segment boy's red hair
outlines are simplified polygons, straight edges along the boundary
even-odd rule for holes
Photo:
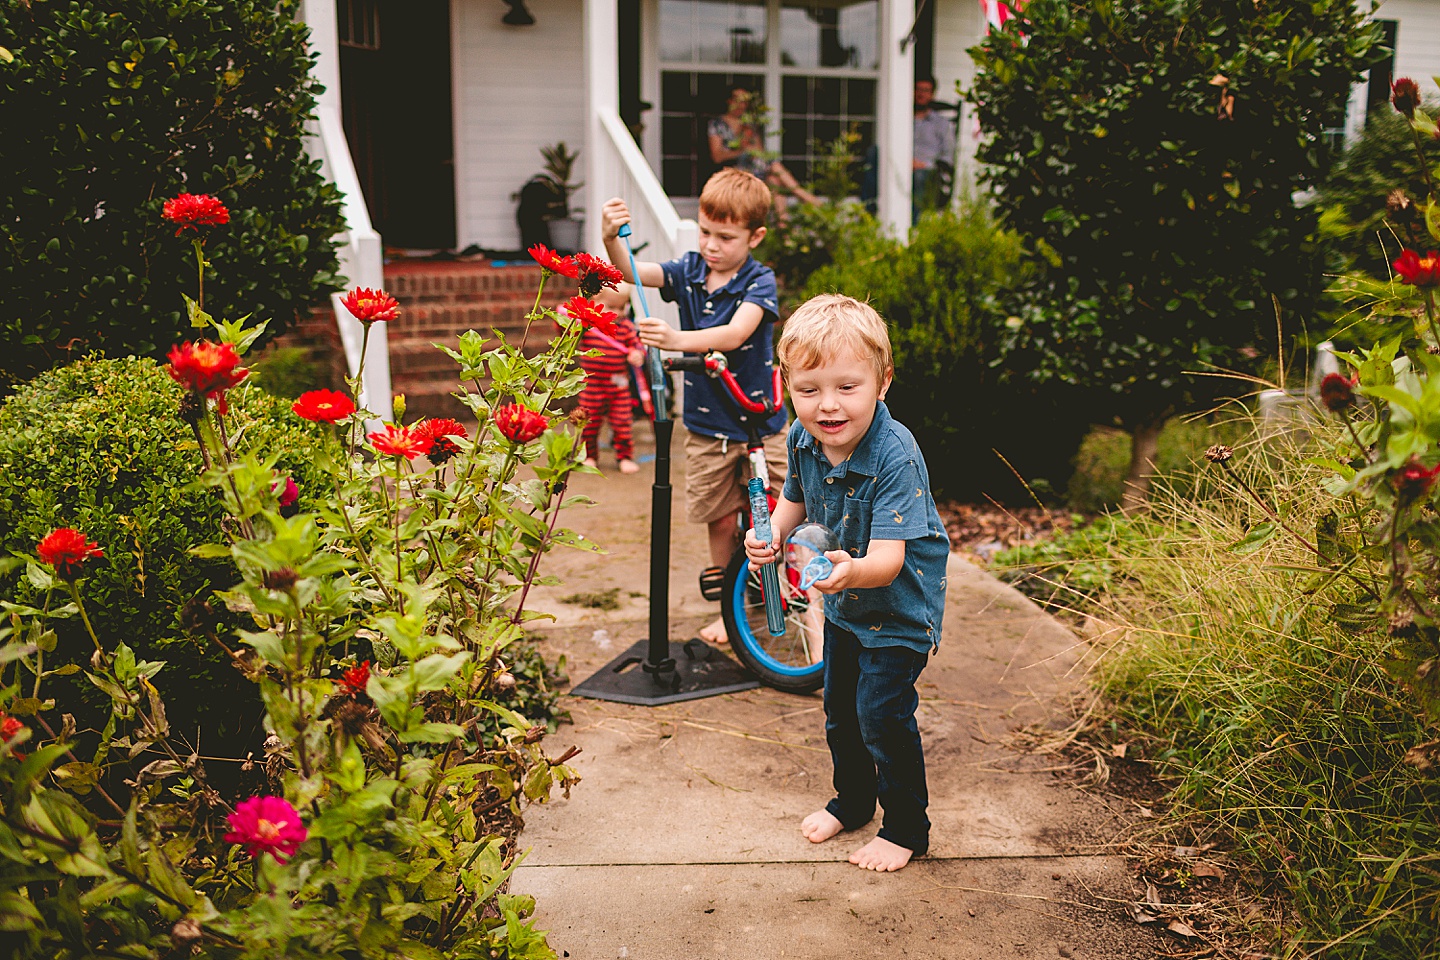
[[[753,231],[765,224],[772,202],[769,188],[755,175],[728,166],[713,174],[706,183],[699,198],[699,208],[709,219],[738,223]]]

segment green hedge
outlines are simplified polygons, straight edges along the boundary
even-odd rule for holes
[[[998,344],[1008,318],[1000,305],[1001,296],[1021,279],[1021,249],[1016,236],[995,226],[984,206],[968,201],[957,210],[927,214],[912,232],[907,246],[889,238],[877,220],[864,215],[839,236],[833,262],[811,274],[804,296],[837,291],[870,302],[889,322],[897,372],[887,402],[895,416],[915,433],[923,448],[934,485],[944,497],[967,498],[989,495],[1004,500],[1029,499],[1015,472],[1042,493],[1063,490],[1070,472],[1070,460],[1089,426],[1084,403],[1059,403],[1055,388],[1040,389],[1016,381],[1000,365]]]
[[[191,245],[160,217],[163,201],[183,192],[215,195],[230,208],[230,223],[213,231],[206,252],[218,271],[206,279],[206,306],[216,317],[271,319],[270,336],[282,333],[300,311],[339,285],[332,237],[343,227],[337,192],[303,150],[302,137],[318,88],[309,75],[308,28],[296,20],[298,2],[167,0],[0,3],[0,43],[14,58],[0,61],[0,104],[4,105],[4,134],[0,141],[0,322],[0,389],[91,351],[159,357],[189,329],[178,290],[196,291],[195,259]]]
[[[196,721],[204,720],[208,736],[251,736],[261,711],[252,685],[230,666],[224,652],[185,635],[176,614],[186,602],[232,584],[238,579],[229,560],[202,560],[186,553],[192,545],[223,540],[220,521],[224,511],[213,491],[193,484],[203,466],[192,431],[176,414],[182,392],[158,363],[133,357],[122,359],[91,358],[45,373],[0,404],[0,554],[33,554],[36,543],[55,527],[72,526],[105,549],[104,558],[87,567],[83,587],[87,610],[103,643],[125,640],[141,658],[167,660],[167,675],[186,678],[166,700],[177,729],[194,731]],[[321,487],[323,475],[313,467],[318,427],[293,416],[286,402],[249,385],[229,392],[235,428],[244,430],[257,449],[281,453],[278,469],[291,473],[301,490],[301,505]],[[56,662],[86,663],[92,647],[78,620],[60,633]],[[21,572],[12,588],[21,603],[35,598],[35,592]],[[71,678],[87,698],[100,701],[81,674]],[[216,603],[223,621],[235,625],[242,621]]]

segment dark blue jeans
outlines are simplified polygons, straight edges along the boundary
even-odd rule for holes
[[[928,796],[922,747],[915,716],[919,700],[915,684],[929,657],[903,646],[863,647],[853,633],[826,621],[824,645],[824,696],[827,741],[833,758],[835,797],[825,807],[847,830],[861,827],[873,818],[877,799],[885,814],[879,836],[922,856],[928,849],[930,823],[927,816]]]

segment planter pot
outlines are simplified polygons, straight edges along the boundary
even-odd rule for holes
[[[560,219],[549,221],[550,234],[553,245],[558,252],[573,253],[580,249],[584,221],[578,218],[571,217],[564,219]]]

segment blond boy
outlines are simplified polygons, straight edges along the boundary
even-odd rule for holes
[[[873,309],[848,297],[826,294],[806,302],[787,321],[776,350],[797,418],[787,437],[788,475],[772,519],[775,544],[806,519],[834,529],[843,548],[826,554],[835,566],[829,577],[814,584],[825,596],[824,693],[827,738],[834,766],[835,798],[802,822],[802,835],[816,844],[872,820],[877,800],[885,814],[878,836],[851,854],[849,862],[877,871],[897,871],[928,849],[930,825],[923,753],[915,717],[919,699],[914,684],[940,640],[949,543],[932,497],[925,462],[912,433],[890,416],[883,401],[894,374],[887,326]],[[773,562],[775,548],[756,540],[752,529],[744,544],[753,565]]]
[[[749,255],[765,236],[772,195],[764,183],[751,174],[729,167],[712,176],[701,192],[699,212],[699,250],[664,263],[637,262],[635,268],[640,284],[659,288],[662,298],[677,303],[680,330],[659,319],[641,319],[638,325],[641,342],[659,349],[701,354],[716,350],[725,352],[730,370],[749,397],[760,399],[773,391],[772,330],[778,311],[775,274]],[[740,544],[738,513],[746,502],[746,432],[739,422],[737,406],[720,385],[702,374],[685,374],[684,411],[688,519],[706,524],[712,565],[723,569]],[[624,201],[616,197],[602,207],[602,227],[608,255],[630,282],[635,282],[624,242],[618,238],[619,227],[631,219]],[[785,412],[781,410],[766,420],[761,430],[774,486],[783,480]],[[707,642],[722,643],[727,639],[723,619],[717,619],[699,633]]]

